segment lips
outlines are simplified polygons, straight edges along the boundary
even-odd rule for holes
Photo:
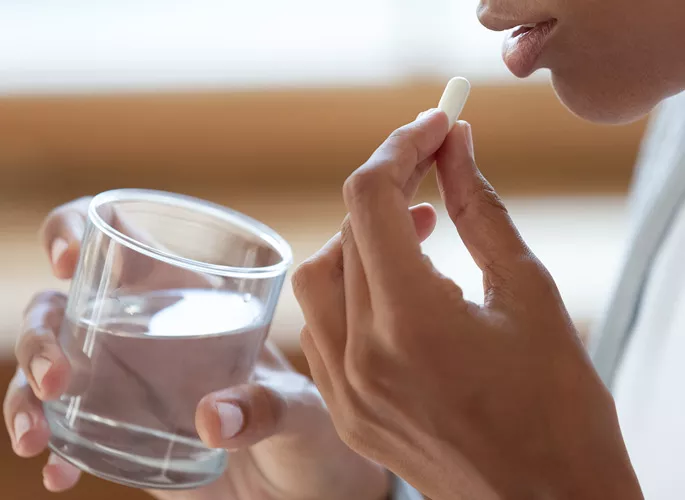
[[[516,27],[510,32],[504,42],[503,49],[503,58],[506,65],[511,72],[517,77],[524,78],[530,75],[537,69],[536,65],[543,52],[546,43],[553,32],[556,25],[556,20],[552,19],[544,22],[527,24]]]

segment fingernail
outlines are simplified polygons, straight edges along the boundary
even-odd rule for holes
[[[53,491],[54,489],[52,483],[52,482],[46,473],[46,467],[44,467],[42,472],[43,476],[43,484],[44,488],[48,491]]]
[[[465,132],[468,151],[471,157],[473,158],[475,157],[472,133],[472,129],[470,123],[466,122],[464,122],[465,126]]]
[[[463,135],[465,143],[466,148],[468,153],[471,158],[474,158],[474,148],[472,135],[472,131],[470,123],[460,120],[455,123],[455,127],[459,127],[459,128],[463,129]]]
[[[51,452],[45,465],[42,470],[43,480],[43,484],[45,488],[49,491],[56,491],[55,485],[53,484],[53,480],[54,474],[50,475],[47,473],[51,466],[56,466],[60,465],[60,460],[58,456]]]
[[[40,387],[45,376],[52,366],[53,362],[43,356],[37,356],[32,359],[30,363],[30,367],[31,373],[37,385]]]
[[[14,432],[15,444],[19,443],[24,435],[31,429],[32,425],[31,418],[29,414],[25,412],[21,412],[16,415],[14,421]]]
[[[69,245],[67,241],[61,238],[58,238],[53,241],[51,249],[51,260],[53,265],[57,264],[61,258],[69,248]]]
[[[432,108],[427,110],[420,113],[417,117],[416,121],[421,121],[425,119],[426,119],[434,114],[439,111],[437,108]]]
[[[243,413],[240,407],[231,403],[218,402],[216,405],[216,409],[220,419],[221,427],[221,434],[224,439],[229,439],[235,437],[242,430],[244,423]]]

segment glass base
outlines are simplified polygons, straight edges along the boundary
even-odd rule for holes
[[[139,428],[103,425],[99,426],[98,436],[107,435],[108,439],[95,440],[92,435],[88,438],[76,433],[53,415],[47,414],[52,436],[49,443],[50,449],[59,456],[82,470],[100,478],[128,486],[145,489],[167,490],[171,489],[184,490],[197,488],[213,482],[223,474],[227,463],[226,451],[205,449],[203,452],[180,456],[176,453],[156,456],[138,454],[129,452],[136,446],[124,446],[125,442],[132,443],[139,442],[144,439],[150,442],[150,435]],[[187,444],[167,440],[164,444],[170,449],[177,448],[186,449]]]

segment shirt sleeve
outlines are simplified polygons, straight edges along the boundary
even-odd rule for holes
[[[393,491],[390,497],[391,500],[425,500],[422,494],[413,488],[407,483],[399,477],[393,477]]]

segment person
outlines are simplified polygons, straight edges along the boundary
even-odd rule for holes
[[[301,340],[315,379],[341,436],[353,449],[396,472],[429,498],[533,498],[678,499],[685,497],[685,479],[681,471],[685,398],[680,385],[685,373],[685,319],[680,306],[685,298],[685,271],[681,258],[685,234],[685,69],[682,58],[685,3],[657,0],[647,5],[635,1],[481,0],[478,14],[484,26],[498,30],[512,29],[504,44],[503,57],[511,72],[523,78],[539,68],[549,68],[557,95],[576,115],[599,122],[621,122],[639,118],[663,101],[643,148],[632,196],[633,229],[619,282],[605,318],[590,343],[598,374],[586,356],[550,275],[522,240],[499,197],[477,169],[469,124],[461,123],[450,132],[444,115],[435,111],[396,131],[346,183],[342,192],[350,215],[337,239],[301,267],[294,277],[295,291],[306,318]],[[434,159],[445,206],[468,250],[483,272],[485,297],[483,306],[465,301],[457,285],[439,274],[422,254],[406,210],[419,178]]]
[[[678,385],[683,376],[685,277],[679,251],[685,237],[685,68],[683,61],[685,2],[655,0],[647,4],[634,0],[481,0],[477,15],[488,29],[511,30],[503,50],[506,64],[520,78],[547,67],[560,99],[577,115],[599,122],[619,122],[639,118],[664,100],[644,145],[633,193],[634,228],[616,292],[591,346],[596,370],[578,338],[551,276],[523,241],[499,197],[477,169],[469,124],[461,121],[449,132],[446,115],[434,109],[396,131],[345,184],[343,192],[349,214],[337,235],[294,273],[293,286],[307,321],[300,338],[322,400],[301,396],[314,390],[286,369],[275,369],[279,381],[254,392],[244,387],[239,408],[251,408],[256,393],[317,417],[305,432],[289,418],[261,427],[269,430],[254,434],[251,420],[229,419],[253,448],[240,452],[250,457],[253,474],[238,468],[211,490],[174,498],[260,498],[233,494],[247,483],[275,489],[275,498],[381,498],[389,492],[387,478],[377,463],[413,485],[394,494],[408,498],[463,499],[536,498],[672,499],[685,497],[685,478],[680,473],[685,395]],[[59,388],[59,354],[54,337],[64,298],[42,295],[27,308],[27,327],[18,344],[19,370],[5,402],[5,418],[17,453],[30,456],[43,449],[48,435],[36,399],[54,396]],[[417,186],[435,160],[443,200],[458,232],[484,275],[485,302],[481,305],[465,301],[458,285],[438,273],[418,245],[431,231],[436,215],[429,205],[407,208]],[[78,251],[78,232],[71,231],[66,209],[48,220],[48,235],[67,234],[69,239],[47,238],[56,274],[66,278]],[[65,464],[53,461],[44,472],[49,489],[63,489],[75,483],[77,473]],[[233,447],[216,429],[198,429],[209,444]],[[205,401],[222,401],[222,392]]]

